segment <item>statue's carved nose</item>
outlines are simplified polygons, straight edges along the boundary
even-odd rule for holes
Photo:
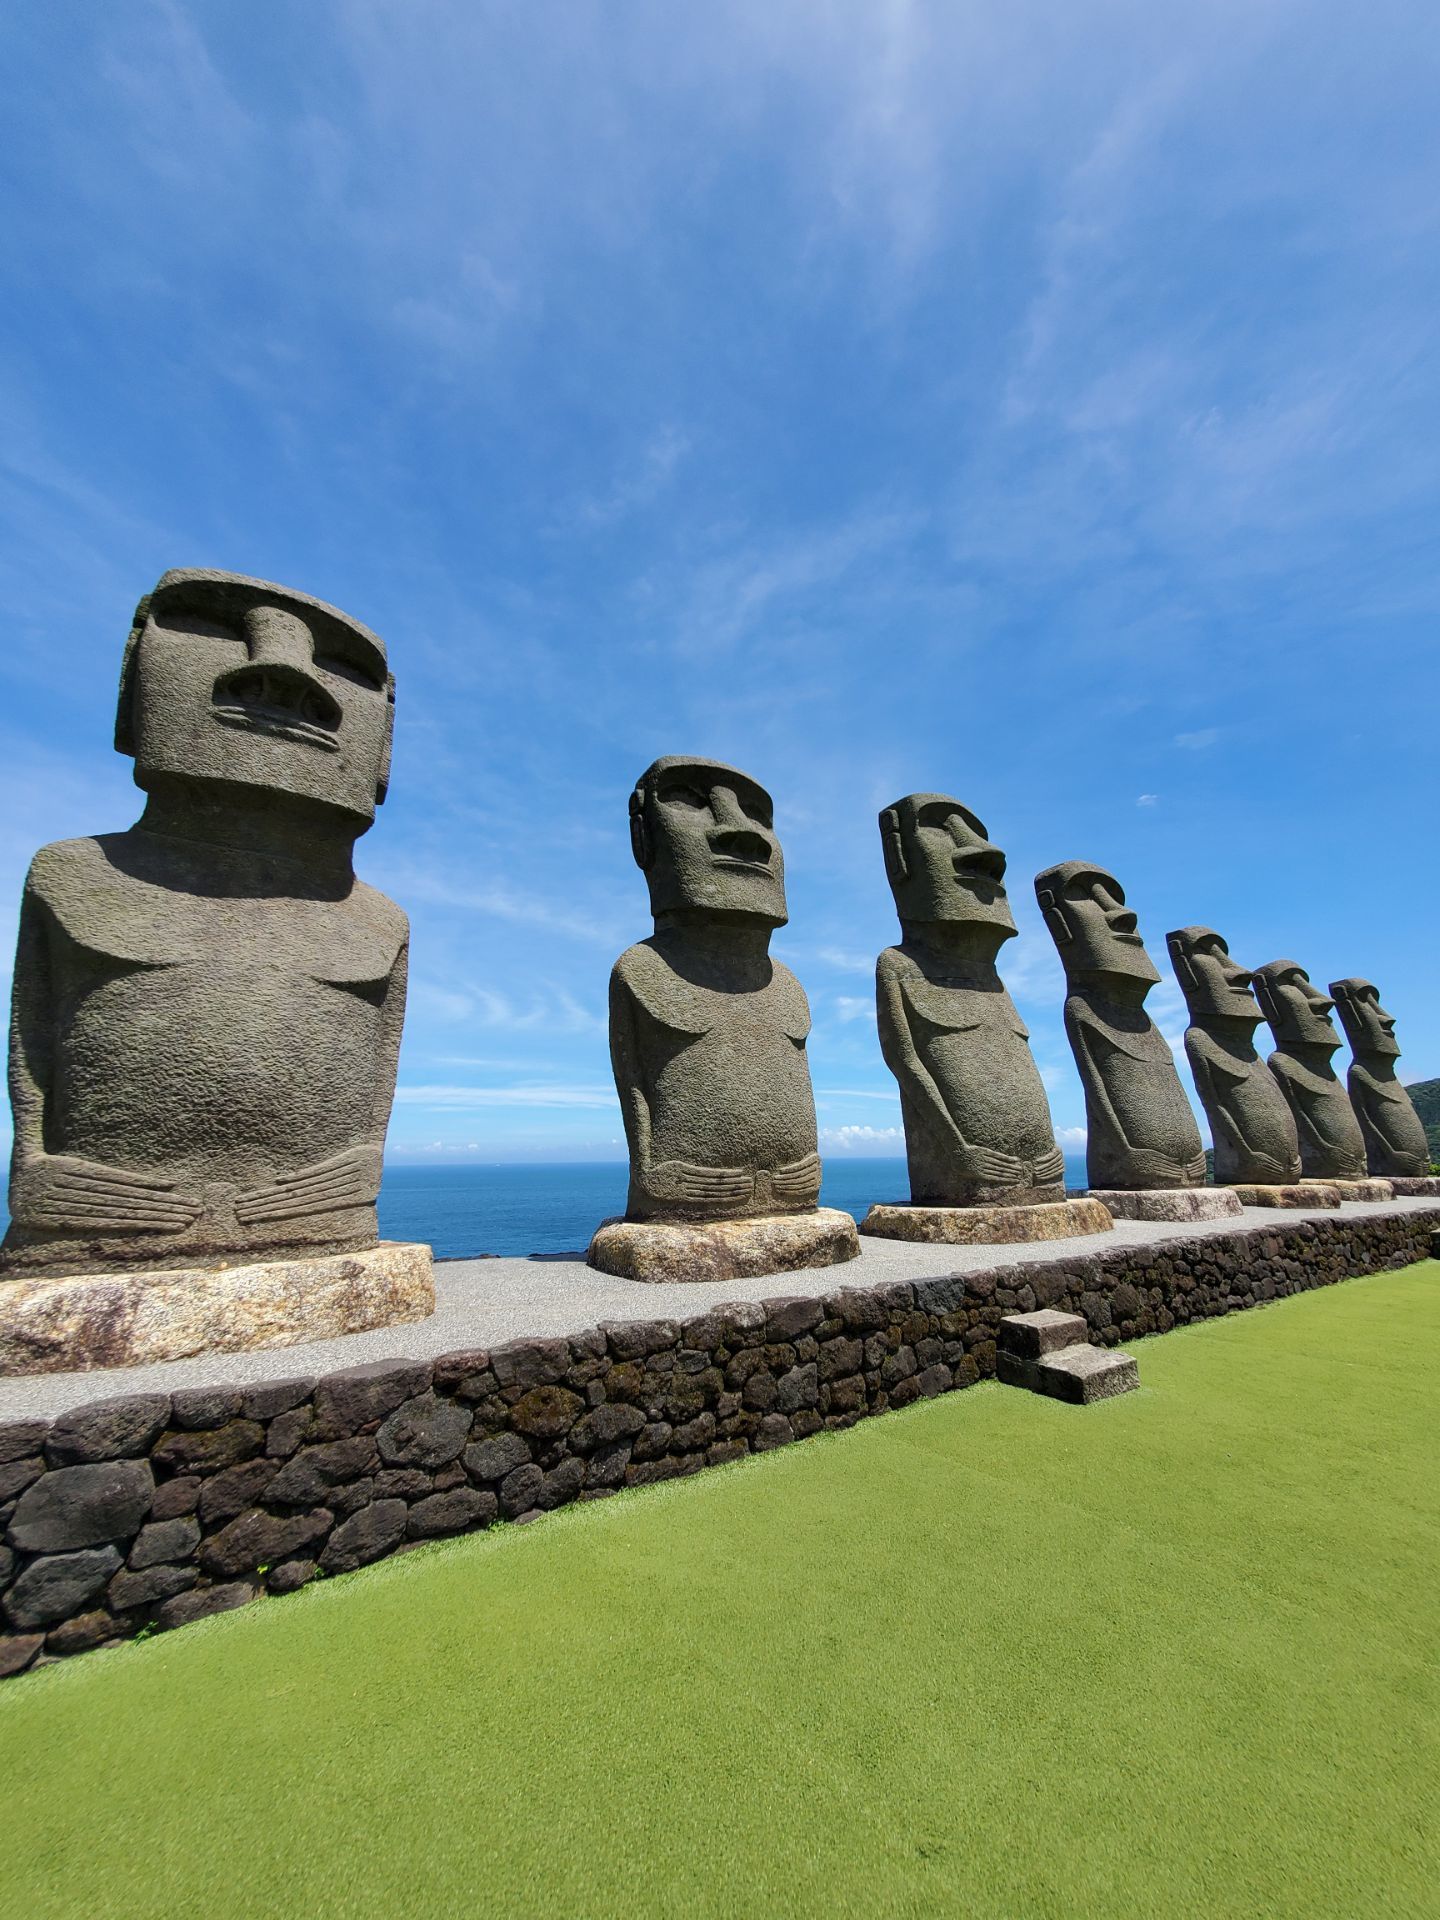
[[[771,858],[771,845],[762,834],[746,828],[726,828],[712,831],[709,837],[711,848],[716,854],[768,866]]]
[[[962,849],[955,855],[954,865],[957,875],[963,878],[975,878],[986,879],[998,884],[1003,881],[1006,869],[1006,861],[1003,852],[995,847],[987,844],[982,846]]]
[[[270,662],[239,667],[224,675],[216,682],[215,697],[220,703],[237,705],[254,711],[289,716],[332,733],[339,728],[342,713],[337,701],[320,682],[299,668],[285,663]]]
[[[261,603],[247,609],[242,622],[250,658],[249,664],[222,675],[215,684],[216,703],[242,707],[254,713],[290,718],[330,733],[338,731],[342,716],[339,703],[312,671],[314,639],[309,625],[288,609]]]
[[[1109,925],[1115,933],[1125,935],[1133,934],[1137,931],[1138,921],[1136,914],[1127,908],[1118,908],[1111,911],[1107,916]]]

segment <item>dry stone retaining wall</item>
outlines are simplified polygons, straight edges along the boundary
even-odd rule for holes
[[[949,1277],[725,1306],[686,1319],[609,1323],[568,1336],[227,1389],[208,1387],[95,1401],[54,1419],[0,1425],[0,1674],[210,1614],[361,1566],[410,1545],[699,1470],[992,1377],[995,1330],[1003,1314],[1052,1307],[1084,1314],[1094,1340],[1109,1345],[1427,1256],[1438,1210],[1293,1221]]]

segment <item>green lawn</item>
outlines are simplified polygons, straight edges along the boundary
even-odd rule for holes
[[[798,1914],[1434,1915],[1440,1902],[1440,1694],[1436,1666],[1440,1517],[1440,1266],[1430,1262],[1139,1344],[1142,1392],[1083,1411],[989,1385],[694,1479],[555,1514],[534,1525],[427,1548],[349,1577],[150,1641],[60,1665],[0,1686],[0,1912],[26,1918],[338,1915],[755,1916]]]

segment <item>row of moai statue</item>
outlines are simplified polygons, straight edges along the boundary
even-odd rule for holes
[[[170,571],[138,607],[124,655],[115,742],[147,797],[130,830],[46,846],[33,861],[22,903],[9,1060],[15,1132],[3,1272],[18,1280],[339,1257],[377,1246],[376,1203],[403,1018],[408,925],[402,909],[355,878],[352,852],[387,791],[395,686],[380,638],[351,617],[306,595],[237,574]],[[1206,1189],[1202,1143],[1168,1046],[1143,1007],[1156,975],[1117,880],[1098,866],[1073,860],[1039,875],[1036,894],[1067,970],[1066,1026],[1086,1091],[1091,1194],[1068,1196],[1042,1079],[995,961],[1016,930],[1004,884],[1006,861],[975,814],[947,795],[912,794],[880,815],[884,859],[903,934],[877,963],[879,1043],[900,1085],[911,1199],[876,1203],[861,1230],[880,1236],[954,1241],[1044,1238],[1108,1228],[1115,1213],[1191,1218],[1312,1181],[1357,1182],[1368,1173],[1419,1183],[1427,1170],[1424,1133],[1395,1074],[1394,1023],[1362,980],[1331,988],[1355,1050],[1348,1101],[1332,1070],[1331,1002],[1289,961],[1246,973],[1207,928],[1168,936],[1192,1018],[1186,1047],[1214,1134],[1217,1188]],[[620,956],[610,984],[610,1045],[631,1162],[627,1214],[595,1233],[592,1264],[641,1279],[772,1272],[844,1261],[859,1251],[851,1216],[817,1206],[821,1180],[804,989],[768,948],[787,918],[783,860],[768,792],[741,771],[706,759],[660,758],[630,796],[632,850],[648,884],[655,933]],[[1252,1046],[1263,1008],[1278,1042],[1268,1068]]]

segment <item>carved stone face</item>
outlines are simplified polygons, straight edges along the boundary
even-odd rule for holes
[[[787,922],[783,856],[774,829],[771,796],[752,778],[719,762],[677,756],[658,759],[642,776],[630,800],[632,849],[647,879],[654,916],[686,909],[782,927]]]
[[[1046,870],[1035,878],[1036,895],[1069,978],[1089,974],[1116,975],[1153,984],[1160,978],[1142,943],[1135,914],[1126,907],[1123,888],[1113,875],[1091,863],[1073,860]]]
[[[1376,987],[1370,982],[1358,979],[1348,979],[1331,983],[1329,988],[1351,1049],[1358,1056],[1398,1058],[1401,1051],[1394,1037],[1396,1021],[1381,1005]]]
[[[328,806],[369,825],[388,781],[394,695],[383,645],[375,634],[337,610],[283,588],[241,576],[195,570],[167,573],[138,610],[126,652],[115,745],[136,758],[136,783],[146,789],[165,776],[265,790]]]
[[[1324,1047],[1334,1052],[1341,1042],[1329,1015],[1336,1003],[1310,982],[1308,974],[1295,961],[1279,960],[1257,969],[1253,977],[1256,996],[1281,1050],[1293,1047]]]
[[[879,819],[888,877],[901,922],[966,922],[998,930],[996,945],[1016,932],[1003,880],[1006,869],[1005,855],[989,841],[985,827],[978,817],[951,796],[913,793],[883,811]]]
[[[1201,1024],[1208,1018],[1248,1020],[1255,1027],[1262,1016],[1251,989],[1252,975],[1231,958],[1226,941],[1212,929],[1194,926],[1168,933],[1167,944],[1181,989],[1193,1018]]]

